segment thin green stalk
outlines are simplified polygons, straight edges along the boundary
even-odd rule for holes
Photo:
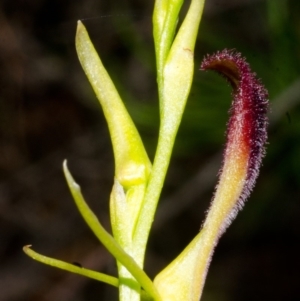
[[[49,257],[43,255],[36,252],[31,249],[31,245],[28,245],[23,247],[24,252],[30,257],[35,260],[48,265],[77,274],[93,279],[99,281],[106,283],[113,286],[118,287],[119,285],[119,279],[115,277],[111,276],[98,272],[71,264],[66,262]]]
[[[152,171],[153,175],[150,179],[146,192],[143,204],[141,207],[139,218],[136,226],[133,239],[136,247],[140,252],[140,256],[144,256],[145,248],[153,220],[157,205],[161,192],[166,175],[169,166],[170,160],[175,138],[177,131],[170,132],[169,134],[165,128],[161,128],[159,138],[157,149]]]
[[[92,279],[106,283],[115,287],[119,287],[119,279],[115,277],[98,272],[71,264],[66,262],[49,257],[38,253],[31,249],[31,244],[23,247],[24,253],[33,259],[44,264],[60,269],[68,271],[72,273],[78,274]],[[141,293],[142,301],[149,301],[154,300],[146,292],[142,290]]]
[[[185,18],[177,34],[166,59],[162,70],[158,70],[158,83],[161,121],[158,144],[152,171],[134,233],[134,238],[135,246],[143,256],[160,195],[169,165],[176,135],[180,124],[185,106],[190,90],[192,82],[194,69],[194,50],[197,33],[202,14],[204,4],[204,0],[193,0]],[[168,34],[173,35],[172,27]],[[161,62],[161,56],[156,59]],[[160,41],[160,37],[157,37],[157,41]],[[154,32],[154,36],[158,33]],[[159,26],[158,29],[162,30]]]

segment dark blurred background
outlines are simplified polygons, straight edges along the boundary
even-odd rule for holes
[[[0,5],[0,301],[70,301],[117,300],[117,290],[92,280],[58,270],[38,263],[25,256],[22,251],[23,245],[32,244],[35,250],[46,255],[107,273],[116,275],[115,262],[93,235],[80,216],[69,194],[61,169],[62,161],[67,158],[73,175],[82,188],[87,200],[106,228],[110,230],[108,202],[113,180],[114,164],[110,139],[103,115],[76,56],[74,41],[77,20],[82,19],[139,130],[152,160],[155,150],[159,122],[151,18],[153,1],[133,0],[87,0],[83,1],[35,0],[1,0]],[[203,220],[214,190],[220,165],[230,101],[230,86],[216,74],[197,71],[204,55],[225,48],[234,48],[242,52],[269,90],[270,108],[269,142],[266,157],[256,186],[246,206],[222,238],[216,250],[208,276],[202,301],[299,300],[300,207],[300,1],[293,0],[207,0],[195,53],[196,67],[194,83],[177,139],[171,164],[148,245],[145,268],[151,278],[177,255],[197,233]]]

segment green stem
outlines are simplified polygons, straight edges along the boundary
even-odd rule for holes
[[[140,254],[138,255],[143,257],[145,252],[145,248],[151,227],[154,217],[157,205],[161,192],[166,175],[169,165],[176,134],[177,134],[177,129],[170,132],[165,127],[161,127],[159,137],[157,149],[153,166],[152,172],[143,202],[134,234],[133,239],[136,247]]]
[[[185,106],[190,90],[193,78],[194,64],[194,59],[193,55],[197,33],[202,14],[204,4],[204,0],[193,0],[190,5],[188,12],[173,42],[166,59],[158,55],[157,59],[158,77],[158,82],[161,122],[157,149],[151,174],[134,233],[134,243],[140,254],[144,255],[146,245],[160,195],[169,165],[177,131],[180,124]],[[160,35],[163,30],[168,30],[160,25],[157,28],[157,32],[154,32],[154,36],[158,36],[156,41],[160,42]],[[172,36],[172,27],[168,35]],[[160,53],[156,49],[156,54]]]

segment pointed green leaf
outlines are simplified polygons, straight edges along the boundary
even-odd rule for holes
[[[79,20],[76,35],[76,48],[80,62],[89,80],[100,103],[107,121],[112,141],[114,152],[116,166],[115,171],[116,178],[125,189],[135,185],[146,182],[151,170],[151,165],[138,132],[123,103],[112,81],[104,67],[95,49],[83,24]]]

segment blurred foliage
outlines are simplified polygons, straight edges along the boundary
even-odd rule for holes
[[[0,238],[0,291],[4,301],[28,300],[32,301],[61,300],[68,301],[117,300],[116,291],[98,283],[48,268],[31,261],[20,251],[24,244],[33,243],[36,250],[48,255],[110,273],[115,273],[114,263],[82,222],[70,197],[60,169],[62,160],[68,157],[72,171],[92,206],[108,228],[108,199],[113,179],[113,162],[112,151],[104,119],[75,54],[74,37],[77,19],[83,19],[104,63],[116,84],[143,137],[151,158],[155,151],[159,118],[155,77],[155,63],[151,27],[152,2],[139,0],[115,1],[92,0],[84,1],[4,1],[0,5],[0,180]],[[258,182],[246,206],[221,240],[214,256],[204,292],[203,301],[251,300],[297,300],[299,295],[298,282],[298,255],[300,251],[300,189],[300,134],[300,2],[296,0],[257,0],[229,1],[207,0],[195,54],[196,66],[200,66],[203,55],[225,48],[235,48],[244,55],[270,92],[269,145]],[[216,74],[195,70],[195,80],[179,134],[158,213],[158,220],[150,238],[146,269],[152,276],[181,251],[198,230],[212,195],[218,169],[231,99],[229,85]]]

